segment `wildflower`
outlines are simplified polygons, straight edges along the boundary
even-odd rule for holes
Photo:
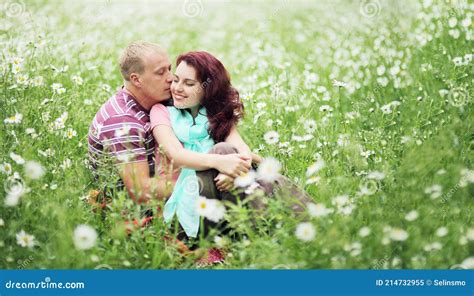
[[[354,257],[359,255],[361,254],[361,250],[362,246],[360,242],[355,242],[351,244],[347,244],[344,246],[344,250],[351,253],[349,254]]]
[[[448,34],[454,38],[454,39],[458,39],[460,36],[460,31],[457,29],[452,29],[448,31]]]
[[[452,59],[452,61],[455,65],[456,66],[461,66],[465,63],[463,63],[463,58],[461,57],[456,57]]]
[[[443,237],[447,235],[448,233],[448,229],[445,227],[442,227],[438,228],[436,232],[436,236],[441,237]]]
[[[384,179],[385,178],[385,174],[382,172],[377,171],[373,171],[373,172],[368,173],[367,178],[370,179],[377,180],[379,181]]]
[[[214,238],[214,243],[215,243],[217,247],[222,248],[226,247],[228,245],[228,241],[227,239],[217,235]]]
[[[474,241],[474,228],[471,228],[467,230],[466,237],[469,241]]]
[[[324,204],[320,204],[308,203],[307,205],[308,211],[311,217],[323,217],[328,215],[329,214],[333,213],[333,209],[328,209]]]
[[[77,85],[81,85],[83,84],[83,80],[80,76],[76,75],[75,74],[72,78],[72,81]]]
[[[15,161],[17,164],[22,165],[26,162],[25,161],[21,156],[16,154],[13,152],[11,152],[10,155],[11,159]]]
[[[456,17],[452,17],[448,20],[448,24],[450,28],[452,28],[456,26],[457,22],[457,21]]]
[[[359,231],[358,233],[360,237],[364,237],[368,236],[371,232],[371,229],[368,227],[362,227]]]
[[[202,196],[200,196],[197,201],[197,213],[201,216],[205,217],[207,219],[216,223],[218,222],[224,217],[225,213],[225,208],[219,200],[213,199],[208,199]]]
[[[255,182],[256,174],[256,172],[252,170],[245,174],[242,174],[236,178],[235,177],[234,184],[237,188],[238,187],[244,188],[249,186]]]
[[[394,108],[400,105],[401,103],[399,101],[395,100],[390,103],[383,106],[381,108],[382,113],[387,114],[391,114]]]
[[[327,105],[323,105],[318,109],[322,112],[332,112],[333,110],[333,108],[331,106]]]
[[[40,179],[45,173],[45,171],[42,165],[39,163],[35,161],[27,161],[24,168],[26,176],[31,179]]]
[[[265,132],[264,138],[265,142],[269,145],[272,145],[278,143],[279,139],[279,134],[275,131],[270,131],[266,133]]]
[[[24,230],[21,230],[20,232],[16,234],[16,236],[17,244],[23,247],[33,248],[37,243],[34,236],[26,233]]]
[[[1,171],[7,175],[10,175],[12,171],[12,167],[10,163],[3,163],[1,167],[0,166],[0,171]]]
[[[430,195],[431,199],[435,199],[439,198],[442,194],[442,188],[440,185],[436,184],[429,187],[425,188],[424,193]]]
[[[315,174],[321,170],[323,167],[324,169],[325,164],[324,160],[320,158],[318,158],[318,160],[312,165],[308,167],[306,172],[306,176],[309,177]]]
[[[63,84],[57,83],[53,83],[51,86],[52,89],[54,93],[58,94],[62,94],[66,92],[66,89],[61,85]]]
[[[313,225],[309,222],[303,222],[299,224],[298,225],[295,232],[296,237],[302,241],[309,242],[307,241],[311,241],[315,238],[316,232],[316,231]]]
[[[15,115],[9,117],[4,120],[4,123],[9,124],[20,124],[22,121],[23,115],[20,113],[15,113]]]
[[[27,85],[29,83],[29,79],[28,75],[22,74],[18,74],[14,77],[16,78],[16,83],[20,85]]]
[[[474,257],[469,257],[465,259],[461,264],[461,266],[465,269],[474,269]]]
[[[91,248],[94,247],[98,236],[96,230],[90,226],[89,225],[81,224],[75,228],[73,235],[73,239],[76,249],[81,250],[86,250]]]
[[[470,183],[474,183],[474,171],[472,170],[467,169],[463,169],[460,171],[461,177],[459,182],[459,186],[461,187],[465,187]]]
[[[409,235],[405,230],[398,228],[394,228],[390,230],[389,235],[390,239],[396,241],[405,241],[409,236]]]
[[[41,76],[38,76],[34,77],[31,81],[32,85],[36,87],[43,86],[44,84],[44,78]]]
[[[378,76],[382,76],[385,72],[386,69],[384,65],[380,65],[382,66],[377,67],[376,71]]]
[[[338,87],[346,87],[347,85],[347,83],[345,82],[340,81],[336,80],[333,80],[333,86]]]
[[[267,105],[265,102],[260,102],[256,104],[256,106],[257,110],[261,110],[265,108]]]
[[[23,196],[24,191],[20,185],[14,185],[9,191],[7,194],[7,196],[5,198],[4,203],[6,207],[13,207],[18,205],[20,201],[22,194]]]
[[[305,129],[307,133],[311,133],[315,131],[316,129],[316,121],[314,120],[306,120],[304,123],[304,129]]]
[[[383,87],[387,86],[389,82],[388,78],[384,77],[378,77],[376,80],[378,84],[379,84]]]
[[[64,112],[61,116],[55,119],[54,123],[52,123],[52,128],[55,130],[63,129],[65,127],[65,123],[68,117],[68,112]]]
[[[320,176],[313,176],[315,177],[311,177],[306,180],[306,184],[308,185],[318,183],[320,182],[321,178]]]
[[[417,211],[415,210],[413,210],[411,211],[405,215],[405,219],[410,222],[416,220],[418,217],[419,216]]]
[[[259,166],[257,172],[259,180],[260,179],[268,182],[272,182],[276,180],[280,175],[279,173],[281,169],[281,163],[276,159],[272,157],[268,157],[268,158],[263,159],[262,163]]]
[[[76,136],[77,136],[77,132],[71,128],[67,128],[69,129],[65,132],[64,137],[69,138],[67,139],[71,139]]]

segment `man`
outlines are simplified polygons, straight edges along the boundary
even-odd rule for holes
[[[168,177],[154,177],[155,167],[154,153],[156,144],[151,131],[149,112],[153,105],[171,99],[170,88],[173,77],[171,70],[171,65],[165,49],[158,45],[147,42],[132,42],[124,51],[120,59],[120,69],[124,82],[124,86],[102,106],[95,116],[90,126],[88,139],[90,159],[95,170],[99,169],[105,163],[104,159],[110,159],[117,167],[122,182],[131,197],[138,203],[146,202],[151,198],[163,199],[170,196],[173,188]],[[198,166],[204,169],[216,168],[231,176],[237,176],[240,172],[245,171],[246,162],[238,154],[226,155],[216,155],[187,152],[195,154],[188,166]]]

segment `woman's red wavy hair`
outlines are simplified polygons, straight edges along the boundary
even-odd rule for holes
[[[177,58],[176,65],[177,66],[184,61],[187,65],[191,66],[196,70],[197,78],[201,84],[204,94],[201,104],[206,108],[209,122],[209,132],[211,137],[217,142],[224,142],[231,130],[243,116],[243,105],[239,97],[238,91],[231,85],[230,76],[228,72],[220,61],[210,53],[203,51],[193,51],[182,54]]]

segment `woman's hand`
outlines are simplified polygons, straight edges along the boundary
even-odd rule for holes
[[[234,178],[231,177],[220,172],[214,180],[216,183],[216,188],[220,191],[227,191],[231,190],[234,186]]]
[[[214,168],[220,172],[233,178],[235,178],[243,173],[247,173],[251,167],[250,162],[251,158],[242,154],[227,154],[225,155],[215,155],[216,159]]]
[[[251,159],[253,163],[257,164],[257,165],[261,163],[263,159],[262,158],[261,156],[255,153],[251,153],[252,157],[252,159]]]

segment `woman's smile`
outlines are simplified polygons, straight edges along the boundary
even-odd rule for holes
[[[174,92],[171,94],[173,95],[173,99],[178,100],[178,101],[186,99],[188,97],[181,95],[177,94]]]

